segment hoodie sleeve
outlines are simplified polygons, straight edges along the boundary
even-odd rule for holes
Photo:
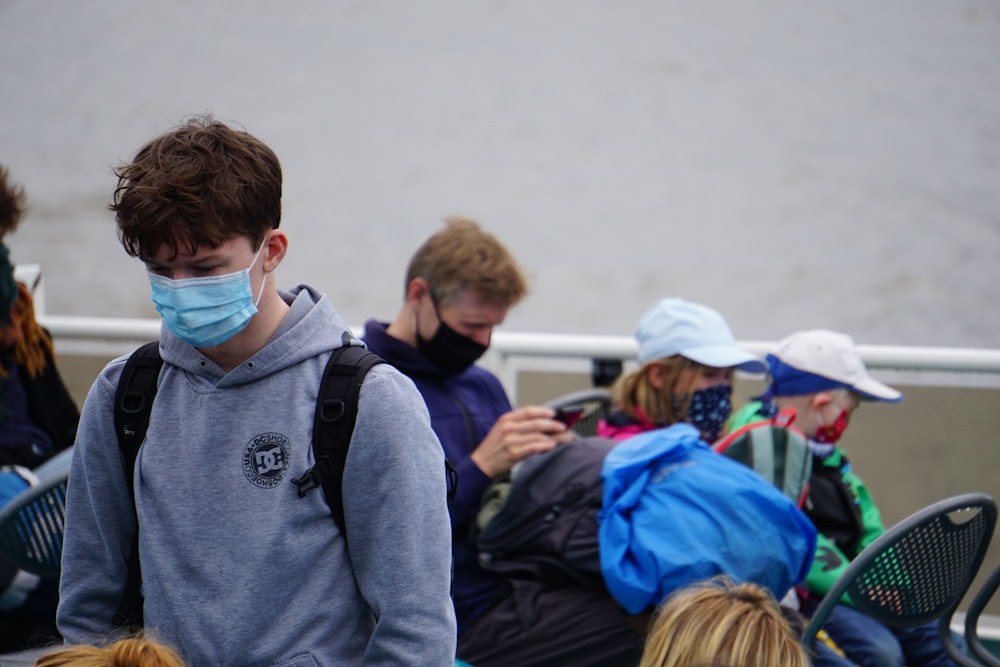
[[[850,563],[850,559],[826,536],[818,533],[816,554],[807,576],[806,583],[810,593],[820,597],[826,594]],[[845,595],[843,601],[849,603],[849,598]]]
[[[464,393],[465,400],[461,409],[468,413],[468,424],[463,420],[458,430],[445,431],[440,437],[446,456],[455,467],[458,483],[455,497],[449,504],[453,529],[453,540],[467,540],[471,527],[475,522],[482,503],[483,495],[493,480],[482,471],[472,459],[472,454],[487,436],[499,418],[513,409],[505,391],[497,378],[483,369],[475,369],[466,381],[472,384],[466,386]],[[472,433],[467,432],[469,428],[473,429]]]
[[[66,513],[60,582],[60,601],[57,612],[57,628],[67,643],[99,643],[105,641],[116,628],[111,621],[119,606],[127,577],[127,562],[136,528],[131,500],[114,429],[113,403],[117,380],[124,361],[110,363],[91,387],[84,405],[77,434],[67,491]]]
[[[431,427],[426,404],[411,381],[387,364],[375,367],[363,383],[356,426],[345,469],[343,489],[348,551],[359,589],[378,620],[363,661],[367,665],[453,665],[456,647],[456,626],[451,594],[451,531],[448,511],[444,452]]]
[[[842,479],[852,492],[860,509],[862,522],[862,535],[854,550],[853,558],[885,532],[885,526],[881,518],[880,512],[863,480],[851,471],[850,467],[844,471]]]
[[[851,491],[860,510],[862,523],[862,536],[849,552],[845,553],[836,546],[833,541],[823,535],[818,535],[816,556],[807,578],[807,584],[810,591],[819,595],[825,595],[854,558],[885,531],[880,513],[863,481],[846,465],[842,471],[842,481]],[[848,595],[842,597],[842,603],[852,604]]]

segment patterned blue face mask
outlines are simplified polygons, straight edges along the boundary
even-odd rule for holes
[[[732,388],[730,384],[726,383],[693,392],[690,396],[690,404],[688,408],[686,421],[702,432],[702,438],[710,444],[717,440],[721,435],[725,422],[729,418],[732,409],[731,398]],[[680,414],[685,396],[675,396],[673,398],[673,406],[675,414]]]
[[[262,243],[249,267],[243,270],[223,275],[181,279],[175,280],[152,273],[148,274],[152,289],[152,299],[168,330],[180,339],[197,348],[216,346],[227,341],[244,329],[253,315],[258,312],[257,308],[267,277],[266,273],[257,300],[253,299],[249,273],[263,249]]]

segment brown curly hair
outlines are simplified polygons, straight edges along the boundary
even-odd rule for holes
[[[153,256],[164,243],[171,251],[171,258],[182,252],[192,255],[199,246],[217,247],[233,238],[246,237],[259,247],[268,231],[279,227],[281,214],[282,174],[278,158],[268,146],[245,131],[234,129],[207,116],[192,116],[186,122],[154,139],[138,151],[133,160],[114,169],[118,182],[110,209],[116,213],[119,239],[128,254],[143,259]]]

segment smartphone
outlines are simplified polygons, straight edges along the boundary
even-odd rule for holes
[[[565,424],[567,428],[571,428],[583,417],[585,408],[581,405],[570,405],[557,408],[553,418]]]

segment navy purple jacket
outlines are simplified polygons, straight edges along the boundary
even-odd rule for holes
[[[471,454],[488,433],[498,418],[513,408],[498,378],[488,371],[475,365],[456,375],[446,375],[439,370],[421,353],[411,345],[386,333],[388,324],[371,320],[365,324],[364,340],[368,349],[382,357],[413,381],[426,402],[431,418],[431,425],[442,444],[446,457],[457,470],[457,492],[449,504],[453,532],[454,578],[453,592],[459,633],[492,604],[502,579],[479,567],[476,551],[468,539],[483,493],[491,481],[470,458]]]

